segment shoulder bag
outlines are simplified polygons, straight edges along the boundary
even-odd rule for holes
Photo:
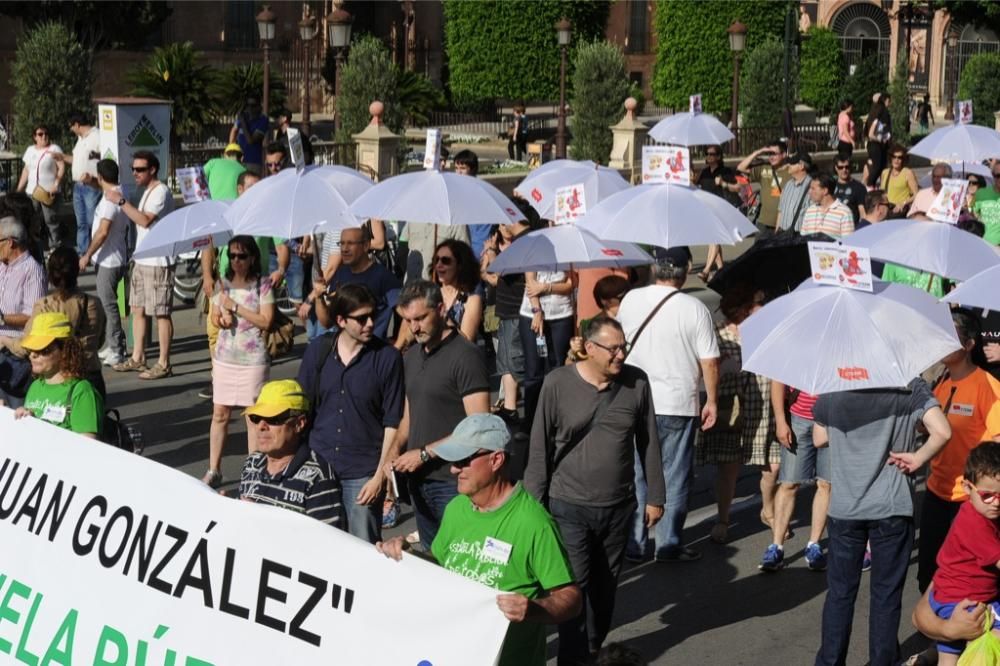
[[[36,166],[36,185],[31,195],[34,200],[48,207],[52,206],[55,200],[55,195],[44,189],[40,184],[40,166],[43,159],[50,152],[47,148],[38,159]]]
[[[263,332],[264,341],[271,360],[275,359],[290,353],[294,346],[294,322],[275,306],[275,312],[270,328]],[[260,294],[260,279],[258,276],[257,284],[258,298]]]

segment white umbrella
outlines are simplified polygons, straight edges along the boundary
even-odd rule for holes
[[[937,129],[908,150],[910,154],[933,160],[939,160],[954,163],[960,162],[979,163],[987,159],[1000,158],[1000,133],[990,128],[969,124],[956,124]]]
[[[211,245],[220,246],[234,235],[223,216],[232,204],[228,201],[208,200],[179,208],[160,219],[149,231],[138,245],[133,256],[137,259],[160,257],[172,257],[207,247]]]
[[[525,218],[517,206],[494,186],[478,178],[433,170],[422,170],[394,176],[377,184],[352,204],[351,210],[357,217],[449,225],[492,224],[510,224]]]
[[[771,301],[739,326],[743,352],[743,369],[813,394],[819,394],[856,389],[905,386],[927,368],[960,347],[948,307],[923,291],[904,285],[876,281],[873,293],[817,284],[809,279],[791,293]]]
[[[973,174],[983,176],[989,183],[992,179],[991,168],[978,162],[960,162],[953,164],[947,162],[943,160],[939,160],[940,163],[945,163],[952,167],[953,173],[953,178],[959,178],[964,179]],[[933,168],[924,174],[918,181],[919,187],[930,187],[932,183]]]
[[[1000,266],[995,266],[976,275],[965,281],[944,297],[942,301],[966,306],[983,308],[990,310],[1000,310],[1000,290],[997,289],[997,285],[1000,280]]]
[[[934,222],[894,219],[867,226],[840,240],[845,245],[868,248],[872,257],[954,280],[966,280],[987,269],[1000,264],[1000,257],[992,246],[977,236],[950,224]]]
[[[708,145],[719,145],[727,142],[735,138],[732,132],[720,121],[711,114],[683,112],[667,117],[658,122],[649,132],[649,136],[658,142],[673,145],[685,146]]]
[[[488,271],[501,274],[535,271],[577,270],[583,268],[619,268],[653,263],[655,259],[634,244],[612,241],[602,241],[591,233],[576,226],[567,224],[533,231],[517,239],[495,259]]]
[[[549,168],[544,171],[536,170],[527,176],[513,192],[523,198],[545,219],[555,219],[556,189],[579,184],[583,186],[585,202],[588,208],[611,195],[629,188],[630,184],[621,175],[617,170],[591,163],[575,162],[567,160],[556,160],[557,168]]]
[[[717,195],[684,185],[664,184],[643,184],[613,195],[590,209],[576,224],[602,239],[649,244],[664,247],[715,244],[735,245],[757,231],[756,227],[737,209]]]
[[[287,169],[264,179],[248,190],[234,202],[225,216],[234,233],[283,238],[295,238],[312,234],[318,226],[327,225],[330,230],[358,225],[358,221],[349,211],[349,206],[364,192],[373,187],[372,181],[355,170],[341,166],[307,166],[301,174],[294,169]]]

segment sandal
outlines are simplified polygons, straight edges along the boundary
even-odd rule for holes
[[[134,358],[130,357],[126,361],[113,365],[112,369],[117,372],[146,371],[148,370],[145,360],[137,361]]]
[[[139,379],[149,380],[153,380],[172,376],[172,368],[169,366],[164,366],[158,363],[151,368],[139,374]]]
[[[219,487],[223,481],[223,477],[220,471],[209,469],[202,477],[201,481],[213,489]]]
[[[389,529],[394,527],[398,524],[400,511],[397,503],[392,500],[385,500],[383,506],[382,525],[383,529]]]

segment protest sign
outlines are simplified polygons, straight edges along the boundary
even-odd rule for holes
[[[973,104],[972,100],[964,100],[956,102],[955,118],[958,124],[970,124],[973,120]]]
[[[441,155],[442,133],[439,128],[429,128],[426,132],[425,152],[423,165],[425,170],[436,170],[440,168],[441,162]]]
[[[703,109],[702,104],[702,94],[696,94],[689,97],[689,112],[693,114],[701,113]]]
[[[643,146],[642,153],[642,183],[663,183],[667,182],[690,185],[690,152],[688,148],[677,146]]]
[[[23,663],[168,664],[195,666],[302,664],[397,664],[437,666],[494,665],[508,624],[496,604],[496,591],[407,554],[400,563],[378,554],[372,545],[305,516],[287,510],[226,498],[181,472],[28,417],[15,421],[11,410],[0,407],[0,544],[0,650]],[[386,640],[385,627],[392,627],[392,640]]]
[[[185,204],[191,204],[210,199],[209,191],[202,166],[193,166],[191,167],[184,167],[176,169],[176,176],[182,195]]]
[[[583,183],[579,183],[555,189],[555,213],[554,220],[555,224],[573,223],[587,212],[585,189]]]
[[[968,181],[964,179],[942,179],[942,187],[927,211],[927,216],[933,220],[957,225],[961,209],[966,199],[966,191],[968,187]]]
[[[295,165],[297,173],[301,174],[306,166],[305,161],[302,137],[299,130],[295,128],[289,127],[287,131],[290,155],[293,164]]]
[[[862,291],[873,292],[870,251],[866,248],[854,247],[834,242],[808,242],[809,254],[813,281],[820,284],[834,285]]]

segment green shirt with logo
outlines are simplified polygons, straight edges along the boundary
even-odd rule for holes
[[[103,416],[103,399],[88,381],[81,379],[68,379],[59,384],[50,383],[42,378],[36,378],[29,387],[25,399],[24,407],[37,418],[68,430],[83,434],[99,434]]]
[[[446,506],[439,531],[432,544],[432,555],[444,568],[503,592],[521,593],[530,599],[541,597],[545,591],[572,583],[574,579],[563,543],[555,522],[545,509],[518,484],[512,494],[503,505],[493,511],[477,511],[467,496],[459,495]],[[510,624],[499,660],[500,666],[543,666],[546,661],[545,625],[523,622]]]
[[[984,240],[994,245],[1000,245],[1000,194],[993,187],[988,188],[980,188],[976,193],[972,211],[985,227]]]
[[[929,293],[937,298],[942,298],[944,294],[943,286],[941,277],[933,274],[908,268],[890,263],[885,264],[881,279],[887,282],[908,285]]]

